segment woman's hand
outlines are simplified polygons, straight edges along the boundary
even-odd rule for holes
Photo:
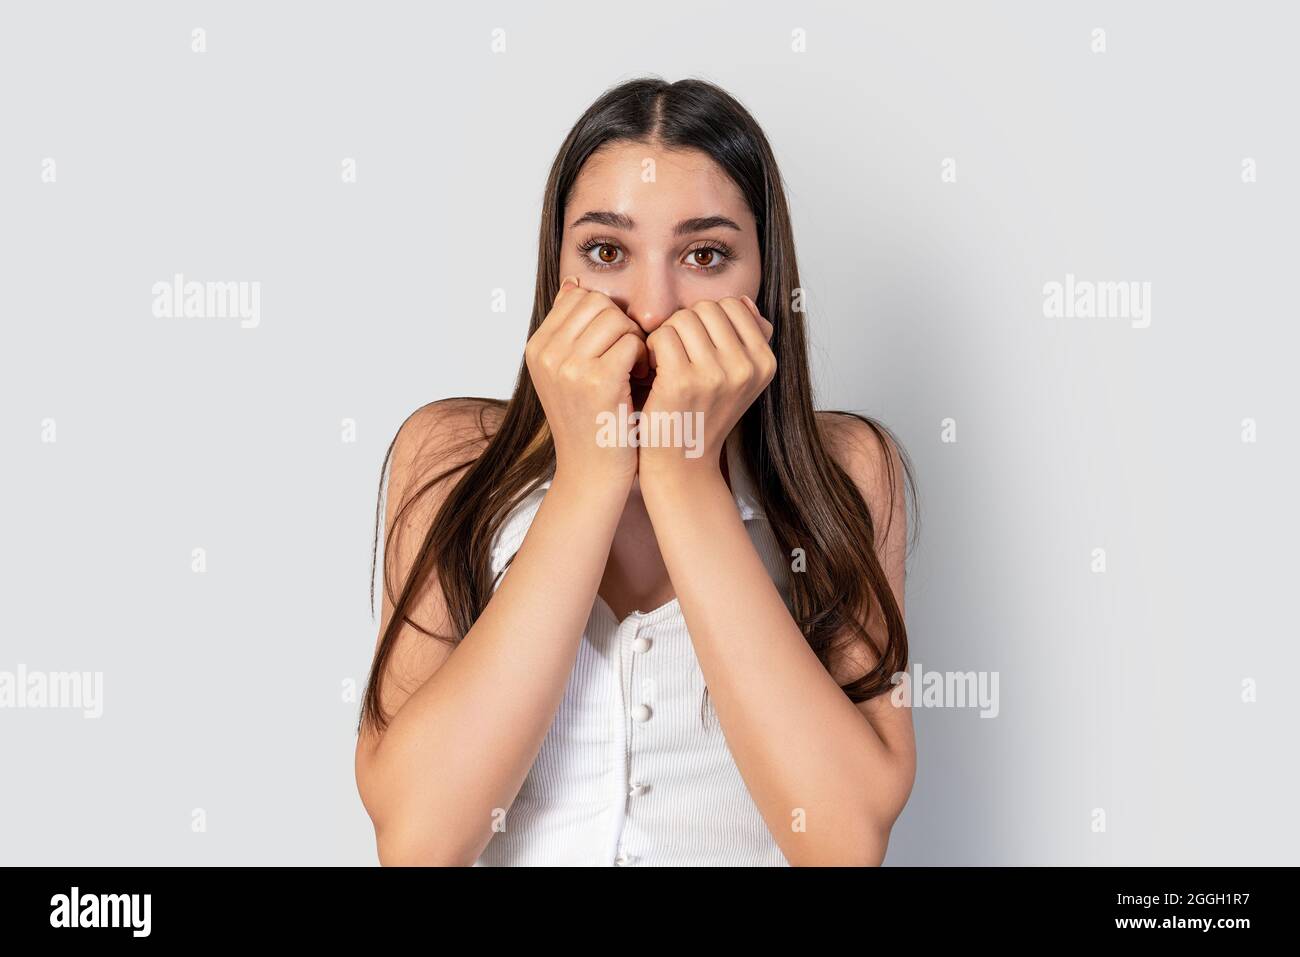
[[[700,301],[675,313],[647,337],[646,343],[656,374],[640,420],[639,472],[643,484],[662,474],[717,474],[723,443],[746,410],[774,378],[777,363],[769,344],[774,328],[747,296]],[[682,412],[680,435],[664,424],[677,421],[661,414]],[[652,431],[657,413],[661,422],[657,437]]]
[[[576,277],[567,277],[562,284],[550,312],[530,338],[525,349],[526,364],[544,410],[555,443],[557,476],[570,473],[583,481],[625,481],[629,488],[638,468],[637,449],[626,441],[611,443],[599,441],[604,414],[612,415],[615,421],[625,421],[632,408],[630,381],[633,371],[647,368],[648,350],[642,329],[604,294],[580,288]],[[619,419],[619,405],[627,406],[625,415]]]

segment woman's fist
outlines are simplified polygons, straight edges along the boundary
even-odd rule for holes
[[[626,442],[611,443],[601,440],[601,423],[611,414],[618,420],[620,404],[631,410],[631,379],[635,370],[641,375],[648,362],[646,338],[641,328],[603,293],[582,289],[575,277],[567,277],[561,286],[550,312],[530,338],[525,349],[526,364],[544,410],[555,443],[557,476],[562,470],[590,480],[619,480],[630,484],[637,471],[637,449]]]
[[[647,346],[656,374],[639,423],[643,437],[653,425],[656,414],[675,427],[681,412],[681,442],[675,441],[671,429],[658,428],[656,444],[641,444],[639,466],[643,479],[649,470],[689,467],[718,468],[724,441],[743,414],[775,377],[776,358],[769,344],[774,328],[747,296],[700,301],[675,313],[647,337]]]

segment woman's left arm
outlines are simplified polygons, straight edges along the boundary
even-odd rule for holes
[[[839,686],[868,672],[877,655],[860,639],[827,670],[806,641],[756,551],[719,468],[720,446],[716,434],[707,455],[691,460],[678,449],[640,449],[640,488],[728,746],[759,810],[788,862],[795,866],[878,865],[883,860],[891,829],[910,793],[916,770],[911,709],[890,692],[855,705]],[[708,357],[705,330],[716,340],[725,335],[722,319],[740,320],[733,311],[701,304],[670,319],[672,333],[659,336],[655,387],[671,406],[713,414],[727,433],[732,423],[710,362],[738,362],[738,356]],[[841,463],[862,491],[874,518],[890,514],[878,553],[901,610],[903,602],[905,511],[897,451],[881,449],[864,423],[867,439],[857,440],[856,430],[842,425],[827,430]],[[883,646],[883,624],[874,608],[866,628]],[[697,355],[706,386],[689,382]],[[890,511],[890,468],[899,492]],[[731,402],[746,408],[745,390],[738,390]]]

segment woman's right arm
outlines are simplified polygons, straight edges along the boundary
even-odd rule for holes
[[[383,708],[392,718],[382,734],[364,725],[355,752],[359,793],[375,827],[380,863],[387,865],[472,865],[486,847],[498,819],[509,830],[509,809],[533,763],[563,697],[636,468],[636,449],[596,446],[596,415],[601,408],[616,408],[633,365],[645,360],[644,346],[633,323],[604,296],[572,287],[558,295],[555,307],[529,343],[528,364],[556,441],[556,474],[511,565],[485,610],[454,648],[402,624],[388,662]],[[414,463],[421,449],[436,452],[461,428],[455,413],[434,405],[413,416],[397,435],[390,474],[387,528],[396,518],[399,498],[415,479]],[[395,564],[399,586],[408,573],[427,529],[455,477],[445,479],[405,514]],[[419,589],[410,616],[441,631],[448,621],[440,586],[433,579]],[[394,611],[385,586],[381,636]]]

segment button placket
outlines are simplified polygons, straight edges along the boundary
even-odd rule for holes
[[[620,625],[620,649],[621,679],[625,709],[626,771],[628,775],[625,802],[625,819],[631,808],[630,798],[639,797],[649,789],[649,783],[636,779],[632,761],[632,739],[634,723],[644,723],[652,717],[653,711],[648,703],[640,701],[628,708],[628,704],[633,696],[637,660],[649,651],[653,643],[647,635],[640,634],[644,617],[639,611],[632,613],[627,620]],[[618,866],[629,866],[639,858],[625,849],[620,840],[614,862]],[[625,656],[621,644],[627,643],[633,654]]]

